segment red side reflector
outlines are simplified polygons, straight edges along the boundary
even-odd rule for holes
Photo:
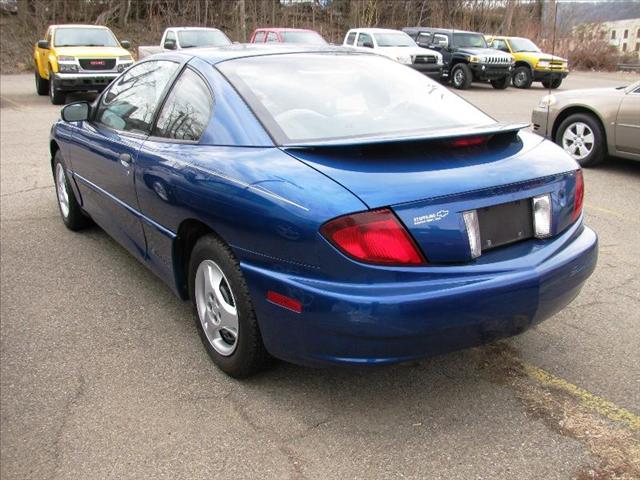
[[[404,227],[393,213],[388,209],[381,209],[339,217],[324,224],[321,229],[322,235],[345,254],[357,260],[373,264],[392,265],[420,265],[426,263],[425,259]]]
[[[452,140],[449,144],[450,146],[458,148],[477,146],[483,145],[483,144],[487,143],[490,137],[488,136],[474,136],[472,137],[467,137],[459,138]]]
[[[572,216],[572,221],[575,221],[579,217],[582,212],[583,208],[584,192],[584,185],[583,174],[582,170],[578,170],[576,173],[575,194],[574,199],[574,206]]]
[[[267,291],[267,300],[273,303],[300,314],[302,311],[302,306],[301,302],[287,296],[278,293],[273,291]]]

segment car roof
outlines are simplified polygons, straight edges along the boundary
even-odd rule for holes
[[[54,29],[67,28],[87,28],[104,29],[108,29],[108,27],[100,25],[80,24],[55,24],[57,25],[52,25],[49,27]]]
[[[169,27],[165,30],[185,31],[183,30],[211,30],[220,31],[220,29],[213,27],[194,27],[185,26],[181,27]]]
[[[401,32],[401,30],[394,29],[376,28],[352,28],[354,29],[350,29],[348,33],[352,32],[373,33],[377,33],[396,32]]]
[[[171,58],[175,59],[177,56],[191,58],[198,58],[213,65],[224,61],[249,57],[292,54],[299,53],[330,53],[363,54],[350,47],[334,46],[327,46],[271,43],[271,44],[259,44],[236,44],[218,47],[196,48],[192,48],[185,50],[177,50],[166,53],[159,53],[146,58],[151,59]]]
[[[314,30],[301,28],[294,28],[274,27],[262,27],[260,28],[256,28],[255,31],[271,31],[278,32],[297,31],[305,31],[317,33]]]
[[[414,27],[406,27],[402,30],[417,31],[423,31],[427,30],[431,32],[440,33],[469,33],[480,34],[482,33],[472,31],[462,30],[451,28],[435,28],[423,26],[418,26]]]

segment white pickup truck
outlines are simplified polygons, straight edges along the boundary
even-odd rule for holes
[[[232,43],[225,33],[220,30],[215,28],[193,27],[172,27],[165,30],[159,46],[138,46],[138,60],[142,59],[150,55],[163,52],[188,48],[225,46]]]

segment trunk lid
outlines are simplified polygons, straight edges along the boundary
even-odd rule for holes
[[[434,141],[352,146],[284,149],[291,155],[323,173],[349,190],[371,208],[391,207],[410,232],[430,262],[437,263],[468,261],[472,258],[462,212],[475,209],[484,209],[514,202],[529,203],[534,196],[549,193],[552,198],[552,232],[559,233],[571,223],[571,217],[577,164],[558,147],[534,134],[509,132],[494,136],[486,145],[466,148],[456,148]],[[489,211],[484,217],[493,215],[499,224],[499,213]],[[500,211],[524,211],[522,206]],[[522,240],[531,234],[524,227]]]

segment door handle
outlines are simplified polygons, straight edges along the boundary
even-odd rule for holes
[[[127,153],[123,153],[118,156],[121,165],[127,167],[131,165],[132,159],[131,155]]]

